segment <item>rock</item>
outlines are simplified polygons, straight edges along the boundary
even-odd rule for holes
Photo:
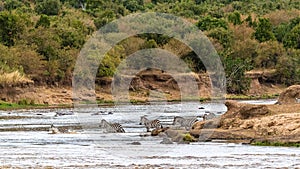
[[[222,115],[221,119],[234,118],[247,119],[255,117],[259,117],[264,116],[270,113],[270,111],[266,105],[257,105],[249,104],[239,103],[236,101],[226,101],[225,104],[227,108],[228,109],[226,113]]]
[[[168,129],[170,130],[168,130],[164,132],[166,135],[167,136],[170,138],[174,138],[181,134],[178,130]]]
[[[129,144],[133,145],[141,145],[141,143],[139,142],[133,142]]]
[[[289,87],[281,93],[277,102],[277,104],[290,104],[299,103],[300,101],[300,85],[294,85]]]
[[[160,144],[173,144],[173,142],[168,138],[163,138],[163,141],[160,142]]]
[[[240,115],[242,119],[247,119],[255,117],[261,117],[266,115],[270,113],[270,111],[267,107],[266,105],[244,105],[240,110]]]
[[[195,123],[194,124],[191,129],[192,130],[200,130],[205,128],[206,129],[211,129],[219,127],[220,123],[220,118],[216,118],[214,119],[203,121],[199,121]]]
[[[178,143],[183,141],[184,135],[183,134],[179,134],[176,136],[171,138],[171,139],[173,142],[177,142]]]
[[[162,132],[164,132],[168,130],[170,128],[168,127],[164,127],[166,128],[155,129],[151,131],[151,136],[156,136]]]

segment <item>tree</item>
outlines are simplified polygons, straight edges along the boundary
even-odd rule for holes
[[[228,31],[230,30],[226,30],[223,28],[218,28],[214,29],[210,31],[209,32],[208,36],[218,40],[222,45],[224,48],[228,48],[230,47],[233,40],[231,39],[233,39],[232,32]]]
[[[61,9],[62,5],[60,1],[61,0],[44,0],[41,2],[37,2],[35,9],[38,14],[53,15],[58,15]]]
[[[43,14],[40,16],[40,18],[37,22],[35,27],[37,28],[37,27],[41,26],[45,28],[49,28],[50,26],[50,20],[48,16]]]
[[[20,7],[23,6],[23,3],[18,0],[6,0],[4,6],[5,9],[8,10],[12,10]]]
[[[222,19],[215,18],[210,16],[207,16],[199,20],[197,24],[196,24],[200,30],[205,31],[205,30],[209,30],[217,28],[224,28],[226,30],[228,29],[228,25],[226,21]]]
[[[298,25],[294,27],[291,31],[287,33],[283,40],[283,43],[285,47],[291,48],[300,49],[300,24],[298,24]]]
[[[227,90],[229,93],[238,94],[244,94],[249,89],[250,85],[250,79],[246,78],[244,73],[249,70],[251,69],[251,67],[247,60],[239,58],[235,58],[235,59],[229,56],[230,57],[225,57],[224,62],[224,64],[227,82]]]
[[[144,4],[143,0],[124,0],[123,3],[124,7],[129,10],[129,11],[134,12],[141,10],[145,9],[144,8],[143,6]]]
[[[259,21],[254,33],[255,38],[260,42],[266,42],[264,41],[274,40],[275,38],[275,37],[272,31],[272,25],[269,19],[265,18],[259,18]]]
[[[234,25],[238,25],[242,24],[241,16],[239,12],[235,11],[237,12],[231,13],[228,15],[228,21],[234,24]]]
[[[267,68],[274,69],[278,63],[278,58],[281,57],[285,56],[285,50],[282,44],[281,44],[276,41],[267,41],[269,42],[264,42],[259,45],[257,49],[257,55],[258,55],[255,59],[255,64],[257,68]]]
[[[115,13],[111,10],[107,10],[97,13],[97,17],[94,19],[94,23],[97,29],[100,29],[102,27],[115,19],[116,19],[116,17]]]
[[[4,11],[5,12],[0,12],[0,42],[7,46],[11,46],[14,45],[14,42],[24,30],[25,25],[23,25],[23,23],[18,15]]]
[[[276,70],[274,78],[273,78],[276,83],[284,84],[289,86],[290,85],[300,83],[300,66],[299,68],[300,62],[300,50],[290,49],[285,56],[280,56],[278,60],[278,64],[276,66]]]

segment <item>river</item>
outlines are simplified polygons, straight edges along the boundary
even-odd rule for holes
[[[226,111],[226,107],[221,104],[186,102],[184,103],[158,103],[147,105],[121,105],[110,107],[87,108],[75,109],[42,109],[28,110],[0,111],[0,168],[89,168],[172,168],[257,168],[300,168],[300,149],[292,147],[264,147],[222,142],[223,141],[203,142],[199,142],[188,144],[160,144],[163,138],[159,137],[146,136],[147,134],[145,127],[139,125],[140,116],[146,115],[150,119],[159,118],[164,126],[170,126],[174,116],[201,116],[207,111],[213,111],[220,115]],[[101,119],[105,119],[110,122],[119,122],[124,128],[127,133],[107,133],[98,127],[99,123]],[[75,132],[65,134],[49,134],[49,128],[52,124],[58,128],[65,127]],[[274,103],[274,100],[264,102],[270,104]],[[69,115],[55,116],[62,113]],[[257,103],[257,101],[247,101],[251,103]],[[131,144],[137,142],[141,145]],[[198,109],[202,107],[205,109]]]

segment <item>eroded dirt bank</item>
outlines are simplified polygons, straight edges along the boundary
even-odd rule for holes
[[[129,100],[135,102],[166,101],[181,100],[197,100],[210,97],[211,93],[211,82],[208,74],[204,73],[199,74],[191,73],[186,73],[173,75],[160,70],[151,69],[140,72],[136,76],[122,75],[116,76],[115,79],[106,77],[96,79],[96,92],[90,90],[82,93],[89,93],[86,95],[78,96],[77,100],[84,100],[92,97],[104,102],[111,102],[115,100],[115,94],[120,98],[117,99]],[[33,83],[28,84],[24,84],[12,86],[0,86],[0,100],[4,101],[17,103],[23,100],[37,104],[60,105],[72,105],[73,101],[72,90],[72,86],[48,85],[36,85]],[[257,89],[260,85],[260,89],[254,93],[249,92],[247,96],[254,96],[275,95],[282,92],[283,87],[265,84],[258,84],[250,87]],[[117,87],[124,87],[123,91],[118,91],[117,94],[112,92],[112,88]],[[198,90],[196,91],[191,89],[191,84],[187,81],[193,81]],[[123,86],[125,82],[130,82],[128,86]],[[234,97],[236,96],[229,95],[229,97]],[[252,92],[254,89],[250,89]]]
[[[211,83],[207,74],[201,74],[189,73],[172,75],[159,70],[153,70],[141,72],[135,76],[121,75],[114,78],[100,78],[96,79],[96,83],[95,92],[91,89],[84,91],[83,95],[74,99],[80,100],[84,100],[88,98],[93,97],[100,101],[106,101],[110,102],[114,100],[114,96],[116,95],[122,99],[133,101],[139,101],[143,102],[154,101],[169,101],[187,99],[185,100],[194,99],[199,100],[199,98],[206,98],[210,97],[211,89]],[[19,101],[26,100],[39,104],[58,105],[60,104],[71,105],[73,101],[72,90],[72,86],[37,86],[33,84],[28,85],[24,85],[0,87],[0,100],[8,102],[13,102],[18,103]],[[196,86],[196,91],[190,89],[189,83],[186,82],[190,80],[193,81]],[[116,87],[125,88],[116,94],[112,92],[112,88]],[[121,85],[126,85],[126,81],[131,83],[125,87]],[[183,97],[182,93],[186,94]]]
[[[248,140],[253,142],[262,141],[274,142],[291,143],[300,143],[300,103],[294,101],[300,94],[300,86],[291,86],[282,93],[279,98],[280,104],[270,105],[256,105],[241,103],[234,101],[226,101],[225,104],[229,110],[219,118],[196,123],[190,133],[194,136],[198,137],[206,133],[213,133],[210,139],[241,140]],[[216,127],[213,129],[209,128]]]

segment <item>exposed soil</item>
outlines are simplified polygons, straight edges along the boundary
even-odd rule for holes
[[[300,143],[300,104],[295,103],[287,105],[255,105],[249,104],[239,103],[235,101],[228,101],[224,104],[226,104],[228,111],[218,119],[203,121],[196,123],[191,131],[190,130],[191,134],[197,137],[201,137],[202,133],[209,131],[213,133],[210,139],[222,139],[229,140],[234,139],[255,140],[263,140],[274,141]],[[216,123],[215,128],[213,129],[207,129],[210,123]]]
[[[140,102],[163,101],[186,100],[198,100],[211,97],[211,82],[208,74],[204,73],[200,74],[188,73],[172,75],[160,70],[150,69],[141,72],[135,76],[123,75],[116,76],[115,78],[100,78],[96,79],[96,92],[92,91],[91,89],[82,91],[86,95],[77,96],[76,100],[88,100],[92,98],[105,102],[120,101]],[[23,100],[37,104],[60,105],[72,105],[73,101],[72,90],[72,86],[39,86],[32,84],[21,84],[23,85],[0,87],[0,100],[8,102],[13,102],[17,103]],[[267,84],[256,83],[250,91],[255,91],[255,96],[271,95],[282,93],[283,87]],[[193,84],[197,89],[192,89]],[[253,95],[253,93],[249,93],[249,97]],[[186,82],[191,81],[194,83],[192,84]],[[129,82],[127,86],[124,82]]]

